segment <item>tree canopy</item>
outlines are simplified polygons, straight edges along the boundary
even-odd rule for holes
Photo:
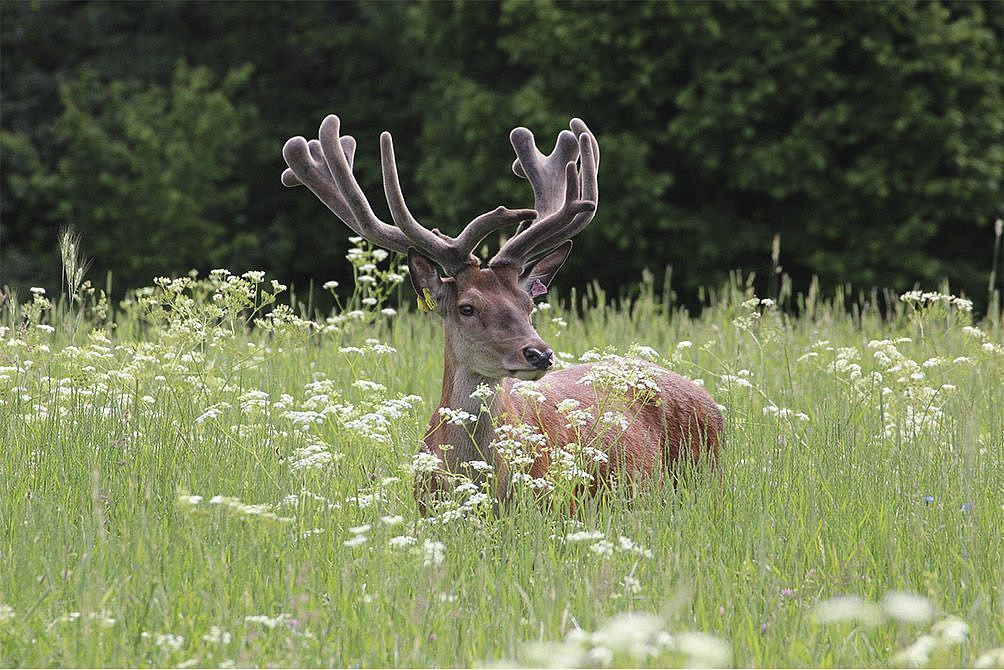
[[[57,282],[56,230],[67,223],[79,230],[99,278],[111,270],[119,289],[148,283],[154,275],[217,267],[261,267],[291,281],[344,279],[347,230],[314,197],[280,186],[281,145],[291,135],[313,136],[324,114],[335,112],[359,142],[355,172],[379,213],[382,203],[377,143],[380,130],[394,132],[402,183],[411,209],[423,223],[451,232],[494,205],[531,206],[529,187],[510,173],[509,129],[524,124],[547,146],[573,115],[585,119],[601,143],[600,208],[558,280],[580,285],[594,278],[612,290],[638,279],[643,269],[673,266],[674,288],[691,297],[699,286],[719,283],[732,268],[768,273],[772,238],[781,235],[781,263],[797,284],[817,273],[824,284],[904,289],[949,278],[954,287],[982,299],[991,265],[992,226],[1004,201],[1004,57],[1004,5],[999,3],[613,2],[505,0],[501,2],[211,3],[3,2],[0,47],[2,186],[0,283],[35,285]]]

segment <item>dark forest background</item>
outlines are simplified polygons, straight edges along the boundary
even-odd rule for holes
[[[560,277],[566,287],[596,279],[611,291],[636,282],[646,267],[659,274],[671,264],[674,289],[691,301],[699,286],[717,285],[736,267],[767,278],[773,236],[781,236],[781,264],[799,289],[816,273],[824,286],[932,288],[944,278],[979,302],[985,301],[1004,174],[1004,3],[998,2],[424,2],[1,2],[0,57],[2,207],[0,223],[0,284],[58,286],[57,231],[66,224],[79,231],[98,286],[111,270],[118,291],[193,268],[265,269],[282,281],[345,279],[351,270],[344,258],[349,232],[308,191],[281,187],[281,146],[292,134],[313,137],[324,114],[336,112],[360,144],[355,171],[378,213],[386,213],[379,178],[378,133],[393,131],[403,185],[412,211],[425,225],[453,232],[475,215],[499,204],[531,207],[530,188],[512,175],[508,131],[519,124],[532,128],[547,150],[573,115],[587,120],[602,145],[601,206]]]

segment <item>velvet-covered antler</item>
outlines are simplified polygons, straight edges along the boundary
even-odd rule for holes
[[[595,138],[584,122],[575,117],[570,123],[571,131],[565,130],[559,133],[554,150],[546,156],[536,147],[533,135],[527,128],[518,128],[512,131],[510,138],[517,156],[513,164],[513,173],[528,180],[534,193],[534,205],[539,218],[531,223],[521,225],[514,236],[508,240],[490,262],[491,267],[506,265],[521,266],[553,250],[579,233],[593,218],[598,202],[598,183],[599,147]]]
[[[387,249],[404,253],[413,247],[438,264],[447,276],[452,276],[469,266],[478,266],[480,261],[471,253],[487,235],[503,227],[535,219],[538,212],[528,209],[511,210],[501,206],[477,217],[455,238],[424,227],[413,217],[407,207],[400,187],[391,135],[385,131],[380,137],[384,191],[395,225],[390,225],[380,220],[374,213],[352,172],[353,160],[356,144],[351,136],[339,137],[340,121],[336,115],[328,115],[320,126],[317,140],[308,141],[301,137],[290,138],[283,147],[283,155],[289,167],[282,173],[282,183],[288,187],[304,184],[340,219],[352,230],[374,244]]]

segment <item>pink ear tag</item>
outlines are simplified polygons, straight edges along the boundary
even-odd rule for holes
[[[542,283],[539,279],[535,279],[532,284],[529,292],[531,297],[535,298],[542,295],[546,294],[548,290],[547,286]]]

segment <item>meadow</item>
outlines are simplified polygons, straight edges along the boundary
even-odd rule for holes
[[[349,256],[357,275],[353,296],[327,314],[260,272],[161,279],[114,305],[84,279],[70,249],[62,294],[6,297],[0,333],[0,666],[741,666],[1004,666],[1004,350],[998,315],[973,323],[971,303],[942,290],[895,295],[880,312],[878,295],[795,295],[783,284],[777,301],[755,297],[742,277],[707,295],[699,318],[656,296],[649,277],[630,300],[612,301],[597,288],[537,305],[536,328],[566,363],[615,353],[645,355],[703,384],[724,409],[726,441],[715,472],[697,471],[679,487],[616,491],[568,516],[523,497],[499,517],[470,489],[428,519],[418,514],[412,493],[413,458],[439,394],[443,346],[437,317],[388,305],[410,291],[396,260],[361,244]]]

